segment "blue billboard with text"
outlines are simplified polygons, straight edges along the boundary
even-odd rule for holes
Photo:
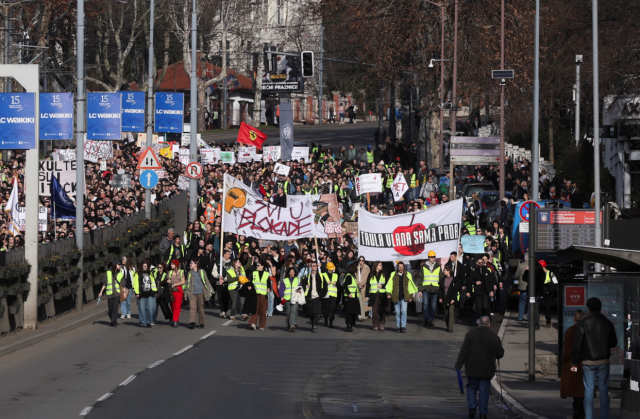
[[[127,132],[144,132],[145,120],[145,92],[133,92],[123,91],[118,93],[122,94],[122,131]]]
[[[175,133],[182,134],[183,130],[183,121],[184,117],[183,113],[184,107],[184,93],[161,92],[157,92],[155,100],[155,132],[162,133]]]
[[[89,93],[87,96],[87,139],[92,140],[121,140],[121,135],[122,112],[121,105],[121,93]]]
[[[0,93],[0,149],[34,149],[36,145],[35,106],[35,93]]]
[[[74,105],[72,93],[40,93],[40,102],[39,111],[40,115],[39,124],[39,140],[69,140],[74,138]]]

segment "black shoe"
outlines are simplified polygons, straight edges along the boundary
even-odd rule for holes
[[[111,322],[111,326],[113,327],[117,327],[117,322]]]
[[[325,327],[328,327],[329,321],[328,323],[328,319],[325,319],[324,324]]]
[[[449,332],[450,332],[450,329],[447,327],[446,331]]]
[[[471,408],[473,409],[469,409],[469,416],[468,416],[470,419],[475,418],[476,414],[476,408]]]
[[[204,324],[200,324],[199,326],[201,330],[202,329],[204,328]]]
[[[175,322],[172,322],[172,326],[175,328],[179,327],[178,326],[178,322],[177,321],[173,321]]]
[[[480,414],[479,418],[482,419],[487,419],[487,415],[485,414]]]
[[[541,324],[537,323],[535,325],[535,330],[540,330],[540,325]]]
[[[430,325],[428,320],[425,320],[423,326],[424,327],[428,327]]]
[[[194,329],[195,327],[195,323],[190,323],[189,328],[190,329]]]
[[[453,330],[451,329],[448,330],[449,333],[453,333]]]
[[[434,327],[434,324],[432,320],[429,321],[429,326]]]
[[[395,331],[398,333],[402,333],[402,328],[399,328]]]
[[[330,321],[328,327],[330,328],[334,328],[333,324],[332,323],[334,322]]]
[[[404,328],[401,328],[401,332],[404,333],[406,333],[406,328],[402,327]]]

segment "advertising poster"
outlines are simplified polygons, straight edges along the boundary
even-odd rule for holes
[[[160,92],[156,92],[155,109],[155,132],[166,133],[173,133],[182,134],[183,130],[184,114],[184,93]]]
[[[122,120],[121,97],[120,93],[87,93],[87,138],[91,140],[103,140],[116,141],[121,139],[121,126]]]
[[[300,92],[304,91],[304,79],[301,72],[301,58],[298,56],[280,54],[276,56],[277,64],[275,74],[264,73],[262,80],[262,90],[266,92]]]
[[[141,132],[145,131],[145,102],[146,96],[144,92],[135,92],[124,91],[120,92],[122,95],[122,131],[129,132]]]
[[[40,140],[69,140],[74,138],[74,105],[72,93],[40,93],[40,105],[39,134]]]
[[[35,130],[35,93],[0,93],[0,149],[31,149],[35,148],[36,135]]]

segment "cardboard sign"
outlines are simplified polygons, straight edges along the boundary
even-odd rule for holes
[[[270,161],[275,162],[281,158],[281,147],[279,146],[265,146],[267,147],[263,147],[263,153],[262,158],[265,163]]]
[[[361,195],[367,193],[378,193],[382,192],[382,188],[381,175],[378,173],[374,173],[368,174],[361,175],[357,177],[355,182],[356,192],[357,195]]]
[[[249,163],[255,160],[256,151],[256,147],[254,146],[250,146],[248,147],[239,147],[238,150],[238,160],[237,158],[238,163]]]
[[[200,148],[201,162],[203,164],[216,164],[220,159],[220,148]]]
[[[185,176],[180,175],[178,179],[178,189],[185,191],[188,191],[189,189],[189,178],[188,178]]]
[[[461,238],[461,243],[463,247],[463,252],[471,254],[480,254],[484,253],[484,248],[485,236],[479,235],[463,235]]]
[[[294,161],[299,161],[303,158],[305,162],[309,162],[309,147],[293,147],[291,156],[291,160]]]
[[[60,161],[69,161],[76,160],[76,149],[58,149],[57,152]]]
[[[180,163],[186,166],[190,163],[190,150],[186,148],[180,148],[179,153],[179,159]]]
[[[288,166],[278,163],[276,163],[274,170],[274,172],[280,175],[288,176],[289,173],[291,168]]]
[[[357,234],[358,232],[358,222],[344,222],[342,225],[342,229],[343,233],[350,234]]]
[[[142,147],[146,146],[147,140],[146,142],[147,134],[145,133],[139,133],[137,137],[136,147]],[[154,134],[153,136],[152,134],[152,144],[158,144],[158,135]]]
[[[398,172],[392,184],[392,188],[391,188],[393,195],[395,201],[399,201],[400,199],[405,193],[409,188],[402,172]]]

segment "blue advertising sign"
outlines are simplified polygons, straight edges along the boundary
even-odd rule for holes
[[[35,93],[0,93],[0,149],[34,149],[36,145],[35,106]]]
[[[122,120],[121,97],[121,93],[89,93],[87,96],[87,139],[92,140],[111,140],[113,141],[121,139],[121,124]]]
[[[151,189],[155,187],[158,183],[159,178],[156,172],[152,170],[145,170],[140,173],[140,177],[139,179],[141,186],[147,189]]]
[[[40,103],[39,110],[40,114],[39,125],[39,140],[69,140],[74,138],[74,105],[72,93],[40,93]]]
[[[183,133],[183,121],[184,95],[183,93],[161,92],[156,92],[155,105],[155,132],[164,133]]]
[[[122,131],[127,132],[145,132],[145,92],[133,92],[123,91],[119,92],[122,96]]]

